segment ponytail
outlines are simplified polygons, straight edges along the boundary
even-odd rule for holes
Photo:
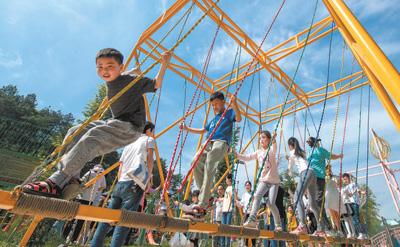
[[[288,145],[294,147],[294,154],[297,156],[299,156],[305,159],[306,159],[306,154],[304,150],[302,149],[301,148],[298,140],[294,137],[290,137],[288,140]]]

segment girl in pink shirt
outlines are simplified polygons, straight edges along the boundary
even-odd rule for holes
[[[275,138],[277,133],[274,133],[271,137],[271,133],[268,131],[262,131],[260,134],[260,141],[261,149],[259,149],[253,153],[245,155],[241,154],[237,154],[237,158],[243,161],[258,160],[259,164],[262,165],[265,158],[267,156],[261,176],[257,185],[256,191],[254,195],[254,199],[249,218],[244,224],[245,227],[250,227],[257,228],[256,219],[256,215],[260,205],[261,199],[268,191],[268,199],[267,204],[274,218],[275,226],[275,230],[282,231],[281,221],[278,209],[275,203],[277,195],[279,185],[280,181],[276,159],[276,154],[277,146]],[[268,152],[267,150],[271,142],[271,145]]]

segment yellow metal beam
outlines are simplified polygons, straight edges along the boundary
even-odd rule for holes
[[[271,63],[275,63],[284,58],[292,54],[301,49],[306,45],[308,45],[324,37],[337,29],[337,27],[331,28],[330,27],[333,20],[331,17],[327,17],[322,20],[316,23],[311,27],[311,31],[307,43],[306,42],[306,35],[310,29],[308,28],[302,31],[267,51],[264,56],[266,61],[269,57],[272,61],[267,63],[267,65],[271,65]],[[236,73],[237,70],[241,72],[237,79],[233,79],[230,83],[233,85],[244,78],[244,73],[247,67],[251,65],[250,71],[247,75],[247,77],[259,71],[264,69],[264,67],[260,67],[256,68],[257,64],[250,65],[251,61],[240,66],[239,69],[236,69],[215,80],[215,86],[220,87],[230,82],[227,79],[233,74]]]
[[[122,211],[113,209],[103,208],[86,205],[80,205],[74,216],[75,219],[109,223],[114,224],[119,223],[120,225],[134,228],[155,229],[161,231],[166,231],[173,232],[178,231],[199,232],[213,234],[220,236],[233,236],[249,238],[260,238],[293,241],[299,241],[306,238],[302,235],[296,235],[283,232],[277,232],[247,228],[240,226],[235,226],[205,223],[200,222],[196,223],[185,220],[159,215],[154,215],[130,211],[124,215],[130,217],[121,222]],[[49,217],[58,219],[62,219],[63,213],[59,214],[60,208],[55,207],[60,204],[58,199],[52,199],[36,196],[29,197],[24,200],[30,200],[34,199],[38,205],[44,205],[48,208],[38,207],[46,210],[32,210],[25,208],[27,215],[43,217]],[[18,195],[13,195],[9,192],[0,190],[0,208],[10,210],[16,207]],[[353,239],[335,238],[333,243],[369,244],[370,240],[359,240]],[[317,243],[326,243],[328,239],[315,236],[307,236],[307,240]],[[74,206],[72,202],[68,202],[63,205],[63,210],[68,210]]]
[[[328,92],[327,99],[330,99],[359,88],[363,86],[368,85],[368,81],[362,81],[363,77],[361,72],[355,73],[328,84],[328,88],[332,89]],[[283,103],[276,106],[270,108],[262,112],[262,125],[276,120],[279,118],[280,112],[283,106]],[[313,90],[308,93],[309,105],[310,106],[316,105],[323,102],[325,94],[323,93],[327,86],[323,86],[323,87]],[[288,101],[285,109],[283,113],[283,117],[305,109],[308,107],[304,105],[300,105],[300,102],[295,98]],[[341,84],[341,87],[336,86]]]
[[[367,76],[372,87],[397,128],[400,130],[400,115],[396,106],[392,103],[393,98],[397,104],[400,105],[400,75],[396,69],[380,48],[343,1],[341,0],[322,0],[338,26],[340,32]]]
[[[157,143],[155,141],[155,148],[156,162],[159,174],[160,180],[160,181],[162,188],[165,186],[165,180],[163,171]],[[173,214],[172,209],[168,206],[170,206],[170,202],[169,197],[167,193],[164,194],[164,198],[167,208],[167,212],[169,216],[172,216]],[[146,95],[143,95],[143,96],[145,103],[146,114],[148,121],[151,121],[151,115],[149,109],[148,101]]]
[[[292,94],[300,100],[303,104],[307,104],[306,96],[303,90],[296,84],[291,87],[292,79],[275,63],[274,63],[265,54],[261,49],[257,54],[258,46],[228,15],[211,0],[202,0],[203,4],[199,1],[195,1],[195,3],[204,13],[212,7],[211,11],[208,11],[207,14],[214,22],[221,26],[222,29],[236,42],[252,57],[275,78],[286,88],[291,90]]]

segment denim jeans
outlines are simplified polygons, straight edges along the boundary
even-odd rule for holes
[[[132,181],[124,181],[122,182],[118,182],[113,192],[111,199],[110,204],[108,208],[115,209],[123,209],[133,211],[137,211],[144,191],[137,185]],[[106,234],[111,227],[109,223],[100,223],[97,228],[91,243],[91,247],[100,247],[104,246],[104,239]],[[129,232],[129,228],[120,226],[116,226],[113,233],[111,242],[110,247],[118,247],[123,245]]]
[[[360,220],[359,205],[355,203],[349,203],[349,204],[353,211],[353,217],[352,215],[353,224],[355,228],[357,234],[365,233],[363,226],[361,224]]]
[[[285,241],[282,241],[272,240],[270,246],[273,247],[285,247],[286,245]],[[273,215],[271,213],[270,218],[270,229],[271,231],[275,230],[276,226],[275,224]],[[281,220],[281,226],[284,231],[285,231],[286,227],[286,217],[282,217]]]
[[[230,225],[232,222],[232,212],[223,212],[222,215],[222,222],[220,223]],[[220,236],[220,245],[218,246],[225,247],[229,247],[230,245],[230,237],[228,237]]]

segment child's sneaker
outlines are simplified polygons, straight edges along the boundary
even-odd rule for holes
[[[299,224],[297,228],[289,233],[296,234],[305,234],[309,233],[307,231],[307,227],[304,225]]]
[[[253,228],[257,228],[257,222],[254,220],[249,218],[243,225],[245,227]]]
[[[366,236],[363,234],[361,232],[357,238],[358,240],[362,240],[366,239]]]
[[[29,183],[23,186],[22,191],[26,193],[31,194],[49,197],[60,198],[61,196],[61,188],[49,179],[46,179],[48,180],[37,182]]]
[[[282,227],[280,226],[276,226],[275,230],[273,231],[283,231]]]

